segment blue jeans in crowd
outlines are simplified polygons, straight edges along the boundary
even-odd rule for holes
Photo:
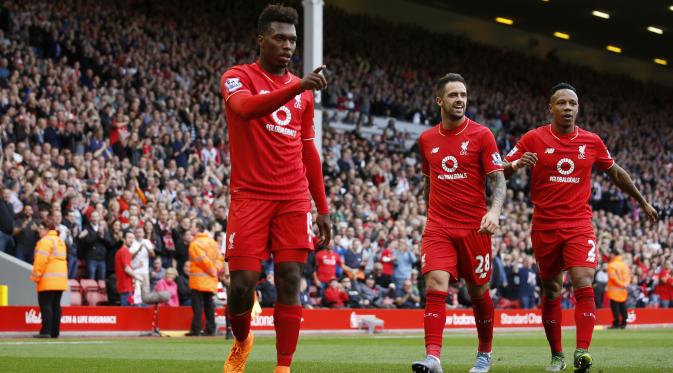
[[[106,264],[104,260],[99,260],[87,259],[87,276],[89,279],[104,280],[106,272]]]
[[[32,265],[34,261],[34,252],[32,251],[26,251],[20,250],[22,251],[17,251],[16,256],[17,258],[26,262]]]
[[[14,244],[14,240],[12,235],[9,235],[3,232],[0,232],[0,252],[7,252],[12,251]]]
[[[129,301],[129,297],[130,297],[132,293],[130,292],[124,292],[119,294],[120,296],[120,305],[123,306],[130,306]]]
[[[68,255],[67,257],[68,277],[70,279],[75,279],[76,277],[78,266],[78,259],[76,255]]]
[[[535,297],[533,296],[526,296],[522,295],[521,297],[520,295],[521,308],[524,309],[531,309],[535,307]]]

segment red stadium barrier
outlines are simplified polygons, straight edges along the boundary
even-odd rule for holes
[[[152,330],[153,309],[132,307],[89,307],[74,306],[63,308],[61,326],[61,331],[148,331]],[[303,310],[302,330],[351,330],[359,328],[359,319],[373,316],[384,321],[384,330],[422,329],[423,310],[332,309]],[[0,306],[0,332],[38,332],[41,320],[39,308],[26,306]],[[542,327],[540,310],[495,310],[495,327],[505,328],[516,327]],[[161,330],[189,330],[192,314],[190,307],[160,307],[159,326]],[[633,325],[660,324],[673,324],[673,309],[629,309],[629,323]],[[471,310],[448,310],[447,315],[446,329],[467,328],[474,326],[474,319]],[[262,313],[252,323],[252,330],[274,330],[273,309],[263,309]],[[613,321],[609,309],[600,309],[598,313],[598,325],[608,325]],[[573,310],[564,310],[563,315],[563,326],[574,326]],[[224,309],[218,309],[216,313],[220,318],[224,313]]]

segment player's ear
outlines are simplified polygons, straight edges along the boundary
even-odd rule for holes
[[[260,51],[263,43],[264,37],[262,34],[258,34],[257,39],[258,49],[259,47]]]
[[[548,104],[548,109],[551,114],[552,112],[552,108],[553,106],[551,102]]]
[[[441,107],[442,105],[442,101],[443,101],[441,97],[437,96],[436,95],[435,100],[436,104]]]

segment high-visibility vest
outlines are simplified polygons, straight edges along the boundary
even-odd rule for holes
[[[615,256],[610,262],[608,266],[608,283],[606,291],[608,299],[618,302],[625,302],[628,297],[628,287],[631,281],[631,277],[629,269],[620,256]]]
[[[66,245],[59,237],[58,231],[51,230],[36,244],[34,257],[33,270],[31,277],[32,281],[36,282],[38,292],[47,291],[68,290],[67,265],[67,249]]]
[[[195,235],[189,247],[190,266],[189,273],[189,285],[191,289],[199,291],[216,293],[218,280],[217,273],[223,268],[224,262],[223,258],[219,250],[217,242],[210,237],[207,233],[199,233]]]

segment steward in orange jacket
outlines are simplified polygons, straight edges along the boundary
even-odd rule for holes
[[[628,287],[631,282],[631,275],[628,267],[624,262],[617,249],[613,249],[610,256],[610,261],[608,265],[608,282],[606,294],[610,300],[610,304],[614,318],[612,328],[623,328],[626,326],[628,315],[626,306],[626,302],[628,298]]]
[[[205,311],[206,321],[205,335],[215,335],[214,309],[213,296],[217,291],[218,277],[218,273],[223,269],[224,261],[223,257],[219,250],[217,242],[206,232],[203,223],[197,222],[193,225],[196,231],[190,244],[189,249],[190,264],[189,275],[189,285],[192,290],[191,294],[192,302],[193,318],[190,331],[187,336],[197,336],[201,334],[201,321],[202,315]]]
[[[31,277],[32,281],[36,282],[42,321],[42,328],[36,338],[58,338],[60,331],[61,308],[60,303],[63,291],[68,290],[67,267],[67,245],[60,239],[53,222],[41,222],[40,227],[40,234],[42,238],[37,243],[35,248],[33,270]]]

